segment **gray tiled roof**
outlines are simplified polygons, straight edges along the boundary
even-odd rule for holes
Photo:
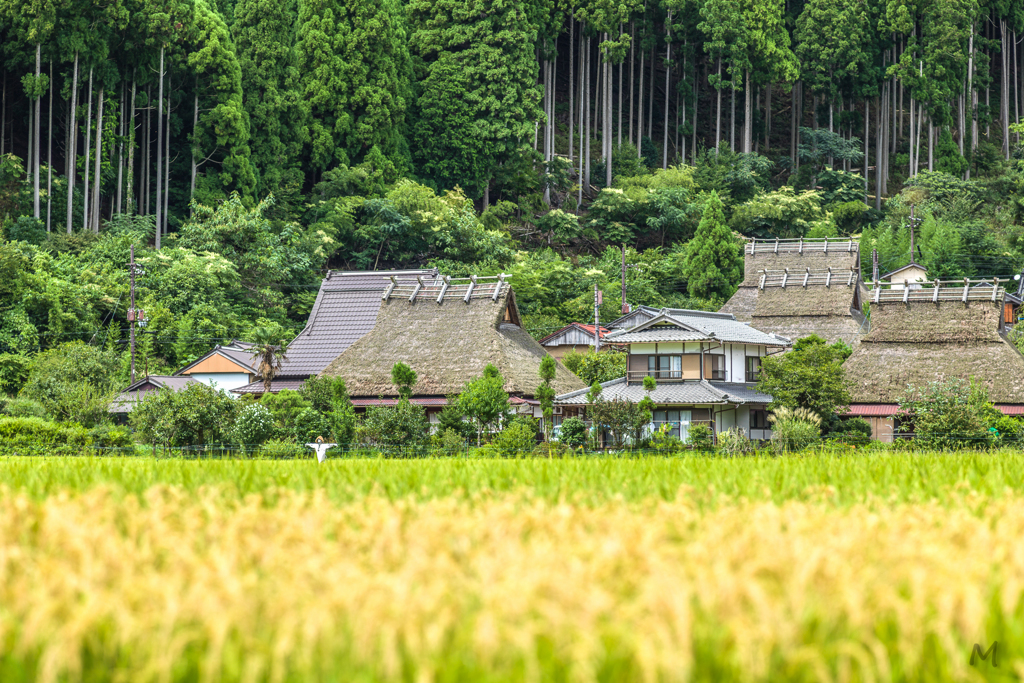
[[[158,390],[166,388],[176,392],[190,384],[198,381],[189,376],[168,376],[152,375],[140,379],[115,396],[111,401],[108,411],[114,413],[131,412],[135,405],[146,397],[153,390],[147,391],[141,390],[145,385],[150,384]]]
[[[756,391],[752,386],[738,383],[724,383],[701,380],[672,383],[662,381],[649,396],[657,405],[683,404],[721,404],[770,403],[773,397]],[[601,384],[603,390],[601,396],[606,400],[621,399],[636,403],[643,399],[646,393],[641,383],[627,383],[625,377]],[[555,403],[562,405],[586,405],[589,388],[556,397]]]
[[[276,379],[271,381],[271,392],[276,393],[285,389],[296,391],[302,390],[305,380],[303,379],[288,379],[280,380]],[[230,390],[231,393],[240,394],[261,394],[265,393],[265,388],[262,380],[258,380],[249,384]]]
[[[438,274],[435,268],[424,270],[343,272],[333,271],[323,280],[306,327],[290,344],[279,376],[303,378],[318,374],[332,361],[356,341],[370,331],[374,326],[380,306],[382,296],[391,276],[395,276],[400,282],[422,276],[432,279]]]
[[[650,327],[639,330],[622,330],[611,333],[607,336],[608,343],[632,343],[678,341],[710,341],[778,346],[789,346],[788,339],[765,333],[735,319],[734,315],[681,309],[661,309],[655,319],[662,318],[670,322],[677,322],[689,329],[674,329],[663,327]]]

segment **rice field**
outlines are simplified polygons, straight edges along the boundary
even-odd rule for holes
[[[727,459],[713,457],[537,460],[451,460],[207,461],[128,458],[0,458],[0,681],[495,681],[1020,681],[1024,674],[1024,453],[992,454],[894,454]],[[969,663],[974,644],[986,649],[997,640],[996,657]]]

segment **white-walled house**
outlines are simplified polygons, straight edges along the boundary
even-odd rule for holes
[[[252,351],[254,344],[235,340],[228,344],[215,346],[213,350],[176,372],[175,376],[188,377],[217,389],[227,391],[232,396],[231,391],[247,385],[256,380],[258,373],[258,366]]]
[[[768,439],[771,435],[767,419],[767,405],[773,399],[755,389],[762,358],[787,350],[792,345],[789,339],[757,330],[727,314],[679,309],[662,309],[658,315],[630,329],[615,331],[606,337],[606,343],[628,345],[627,376],[602,384],[602,399],[609,400],[617,398],[639,403],[646,394],[643,385],[644,377],[656,378],[657,386],[650,396],[655,404],[653,428],[668,424],[671,435],[686,440],[690,425],[703,423],[712,427],[715,433],[739,426],[751,439]],[[588,389],[557,396],[555,403],[565,415],[586,413]]]

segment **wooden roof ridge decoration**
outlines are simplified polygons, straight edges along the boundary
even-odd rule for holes
[[[871,292],[871,302],[875,304],[889,302],[929,302],[934,303],[956,301],[966,304],[971,301],[979,301],[1002,302],[1006,295],[1006,289],[1000,285],[1000,279],[995,277],[993,281],[964,278],[955,280],[942,280],[938,279],[905,285],[901,284],[888,288],[880,281],[874,282]]]
[[[432,281],[425,281],[421,275],[413,281],[400,281],[393,275],[381,298],[385,303],[393,297],[407,297],[410,303],[415,303],[422,297],[423,301],[431,299],[441,306],[446,300],[460,299],[466,304],[475,299],[490,299],[496,302],[501,295],[503,288],[508,291],[507,274],[503,273],[495,276],[481,276],[473,275],[463,278],[453,278],[449,276],[442,276]]]
[[[775,254],[784,253],[791,253],[820,252],[824,253],[835,252],[843,252],[852,253],[855,249],[859,249],[859,243],[852,239],[840,240],[826,238],[756,239],[751,240],[745,245],[744,254],[753,255],[771,253]]]
[[[788,286],[800,286],[804,288],[811,286],[821,286],[830,287],[834,284],[853,288],[859,282],[859,275],[855,266],[851,266],[848,271],[838,270],[834,272],[830,265],[824,269],[812,269],[808,267],[802,272],[796,269],[791,273],[789,267],[781,270],[760,270],[761,275],[758,287],[762,291],[767,287],[780,287],[784,289]]]

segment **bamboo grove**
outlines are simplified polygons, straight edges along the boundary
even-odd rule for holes
[[[559,169],[577,179],[571,194],[577,209],[613,179],[619,155],[640,156],[655,168],[696,161],[702,150],[720,147],[772,157],[791,173],[799,173],[802,145],[827,140],[854,150],[839,160],[844,170],[864,173],[868,201],[879,207],[893,180],[936,168],[938,145],[956,145],[955,174],[969,179],[979,147],[1009,157],[1024,98],[1019,32],[1024,28],[1024,3],[1001,0],[635,0],[570,4],[546,0],[227,0],[8,0],[0,15],[1,98],[0,154],[14,153],[32,187],[32,214],[51,230],[92,230],[119,212],[155,216],[155,245],[189,213],[190,201],[215,202],[237,192],[247,203],[273,193],[282,212],[298,219],[327,175],[362,164],[386,181],[409,176],[438,189],[461,188],[484,209],[495,195],[514,198],[524,173],[546,178]],[[551,183],[544,184],[543,200],[551,206]]]

